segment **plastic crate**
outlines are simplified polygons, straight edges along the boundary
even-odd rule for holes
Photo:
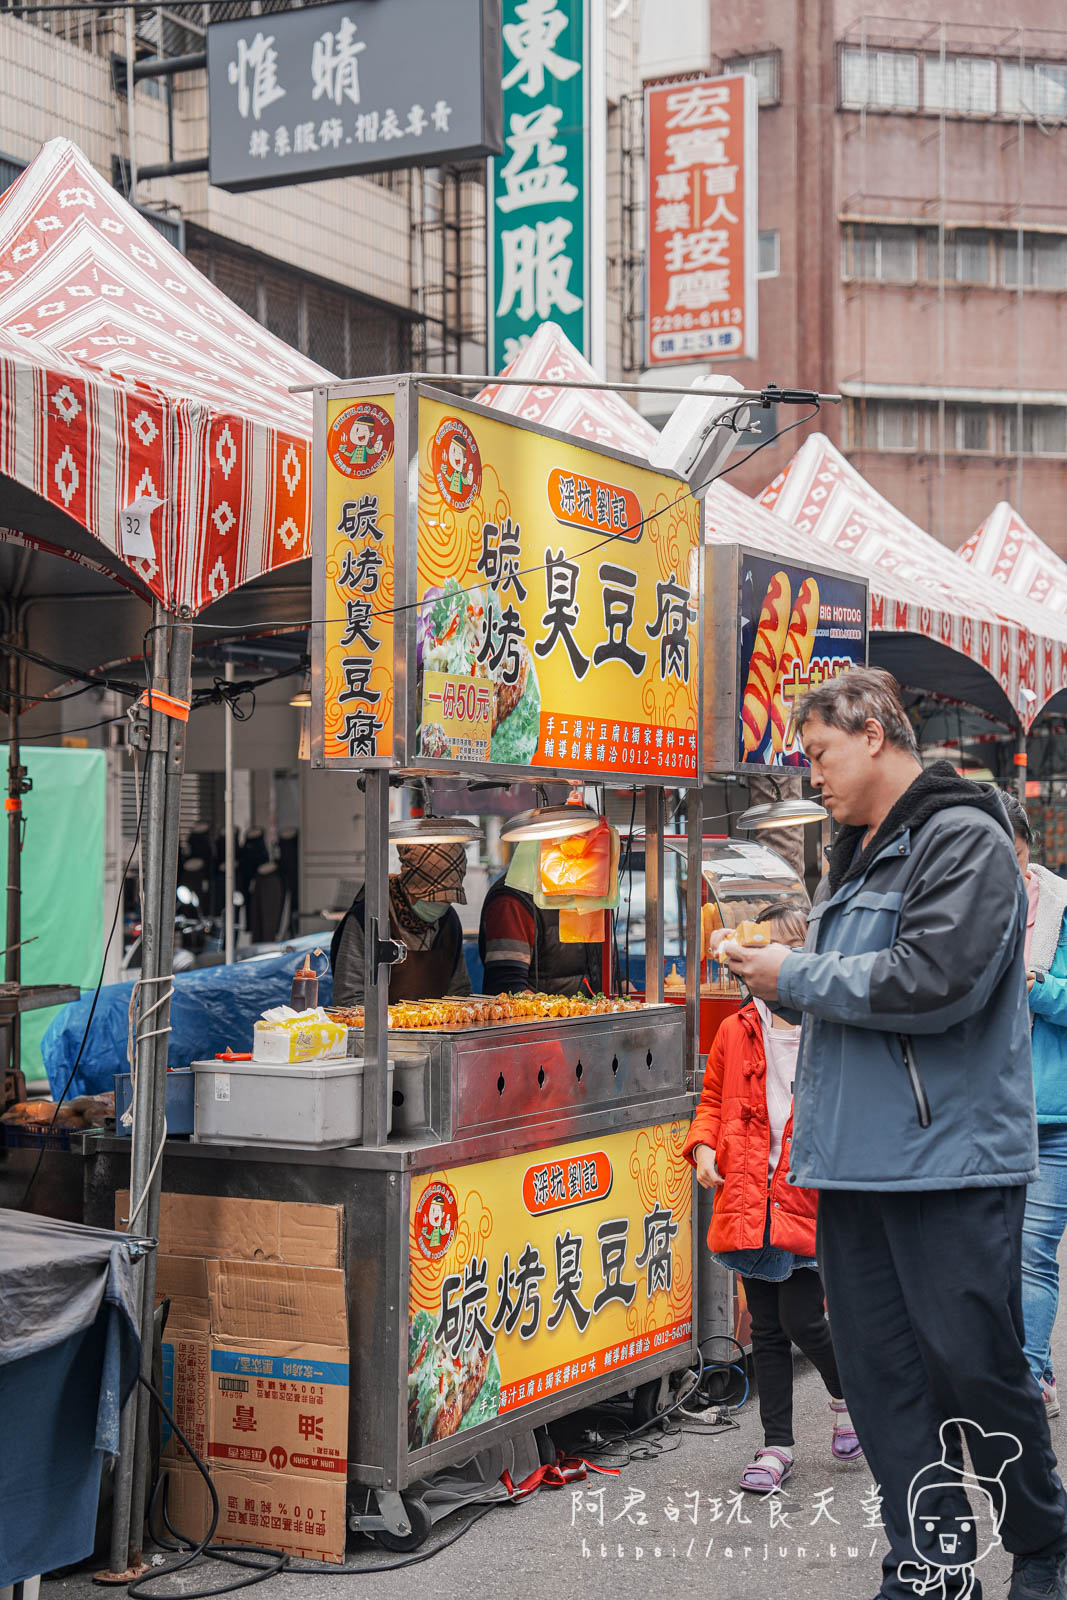
[[[166,1075],[165,1112],[168,1136],[188,1136],[194,1132],[195,1077],[191,1069],[169,1069]],[[123,1115],[131,1103],[132,1094],[130,1073],[114,1075],[115,1106],[115,1132],[120,1137],[130,1137],[132,1126],[123,1124]]]
[[[0,1143],[6,1148],[69,1151],[71,1130],[61,1126],[53,1128],[48,1125],[21,1125],[0,1122]]]

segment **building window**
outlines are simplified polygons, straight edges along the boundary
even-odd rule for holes
[[[2,194],[10,187],[25,168],[26,163],[0,156],[0,194]]]
[[[993,59],[963,56],[948,56],[943,63],[940,56],[926,55],[923,61],[923,108],[929,111],[946,111],[972,115],[993,116],[997,110],[997,63]]]
[[[842,49],[842,102],[845,108],[916,110],[919,104],[919,56],[913,52],[884,50],[847,46]]]
[[[946,234],[944,274],[947,280],[962,283],[987,284],[993,281],[994,239],[990,230],[971,230],[957,229]]]
[[[1004,437],[1006,453],[1013,454],[1062,456],[1067,453],[1067,408],[1060,406],[1025,406],[1022,411],[1022,427],[1021,450],[1018,440],[1018,413],[1015,407],[1008,407],[1004,416]]]
[[[352,377],[409,370],[412,365],[412,320],[336,285],[330,285],[272,261],[235,250],[216,237],[191,228],[187,238],[187,255],[194,265],[245,312],[289,344],[339,376]]]
[[[760,231],[758,237],[758,277],[763,278],[778,276],[780,271],[780,235],[778,230]]]
[[[894,283],[915,282],[918,275],[918,231],[912,227],[869,224],[846,226],[843,241],[843,274],[845,278]]]
[[[744,74],[754,76],[757,82],[757,100],[761,108],[780,104],[780,52],[778,50],[723,60],[723,71],[727,74]]]
[[[850,409],[850,435],[852,447],[858,449],[885,451],[913,451],[919,448],[920,430],[920,407],[915,403],[878,400],[864,402],[854,401]]]
[[[1060,119],[1067,116],[1067,64],[1044,62],[1024,63],[1005,61],[1001,63],[1001,111],[1009,115],[1022,115],[1027,117]]]
[[[1021,286],[1026,287],[1060,290],[1067,287],[1067,236],[1051,234],[1023,233]],[[1005,287],[1019,287],[1019,258],[1018,237],[1017,233],[1006,233],[1001,241],[1000,280]]]
[[[945,407],[945,449],[968,453],[987,453],[992,449],[991,438],[994,413],[991,407],[980,405],[954,405]]]

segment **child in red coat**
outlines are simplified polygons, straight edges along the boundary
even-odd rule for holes
[[[800,1030],[775,1015],[758,999],[722,1023],[708,1058],[702,1091],[685,1149],[702,1187],[717,1190],[707,1243],[715,1260],[741,1275],[751,1316],[752,1351],[765,1444],[741,1475],[741,1487],[757,1492],[774,1492],[790,1475],[793,1464],[792,1397],[792,1343],[796,1344],[818,1369],[828,1390],[834,1418],[831,1448],[836,1460],[856,1460],[862,1452],[847,1412],[823,1301],[823,1291],[815,1259],[817,1193],[788,1184],[793,1089]],[[796,902],[784,901],[766,907],[756,920],[768,923],[772,940],[789,945],[804,943],[806,914]]]

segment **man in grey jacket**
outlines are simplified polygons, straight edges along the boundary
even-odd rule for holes
[[[730,964],[756,996],[804,1014],[796,1084],[790,1182],[820,1190],[818,1253],[845,1396],[880,1494],[889,1543],[880,1596],[904,1600],[949,1571],[971,1567],[988,1548],[989,1532],[964,1498],[965,1482],[979,1505],[1003,1504],[1001,1535],[1014,1560],[1009,1600],[1067,1600],[1067,1498],[1057,1475],[1044,1404],[1023,1356],[1020,1251],[1026,1184],[1037,1175],[1037,1144],[1023,947],[1025,899],[1006,816],[995,789],[961,780],[944,761],[923,771],[894,678],[878,669],[855,669],[808,693],[797,710],[812,780],[839,826],[827,877],[817,894],[804,951],[735,948]],[[930,1514],[913,1517],[916,1476],[942,1458],[941,1425],[964,1418],[975,1476],[948,1471]],[[958,1442],[949,1429],[956,1470],[963,1464]]]

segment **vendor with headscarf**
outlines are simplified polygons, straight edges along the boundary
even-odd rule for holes
[[[406,960],[391,968],[388,1002],[466,995],[472,990],[464,956],[462,926],[454,905],[467,903],[463,883],[467,865],[465,846],[455,843],[398,845],[401,872],[389,876],[390,937],[404,943],[408,952]],[[364,1004],[365,968],[365,886],[361,888],[331,941],[334,1004],[343,1008]]]

